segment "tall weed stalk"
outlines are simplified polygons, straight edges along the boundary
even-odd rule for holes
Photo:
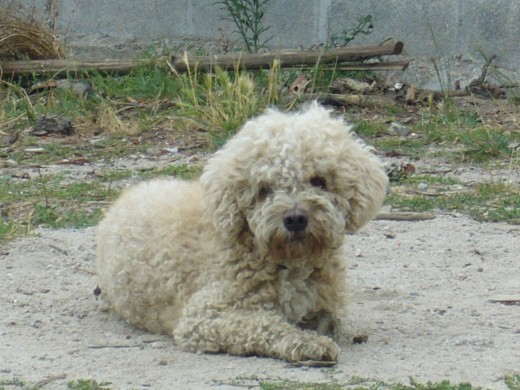
[[[269,71],[263,83],[254,78],[254,73],[242,71],[237,63],[232,72],[229,72],[217,67],[213,73],[204,73],[195,68],[189,68],[186,74],[180,74],[172,66],[171,69],[180,84],[177,94],[177,106],[182,114],[198,122],[210,135],[214,146],[218,147],[228,138],[244,123],[250,118],[263,111],[267,106],[275,104],[279,99],[281,87],[279,62],[275,62]]]
[[[256,53],[261,49],[266,47],[267,43],[272,39],[272,36],[262,41],[261,36],[271,28],[263,25],[264,7],[270,0],[220,0],[213,3],[223,6],[228,15],[222,19],[232,21],[236,28],[235,32],[241,37],[249,53]]]

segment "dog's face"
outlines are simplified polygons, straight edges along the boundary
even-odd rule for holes
[[[271,111],[251,121],[213,157],[206,168],[202,178],[208,210],[216,227],[226,237],[235,241],[244,232],[251,233],[256,250],[280,262],[304,259],[319,259],[324,250],[337,249],[342,243],[346,232],[353,232],[374,216],[381,204],[387,187],[387,179],[380,163],[365,146],[351,138],[348,128],[342,121],[332,118],[325,109],[313,105],[310,109],[296,114],[287,114]]]

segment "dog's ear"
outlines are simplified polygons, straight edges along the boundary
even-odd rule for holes
[[[210,160],[203,173],[200,179],[204,194],[205,210],[211,221],[223,236],[226,236],[234,239],[248,226],[245,217],[241,211],[238,197],[243,195],[239,190],[241,179],[240,167],[230,165],[228,160],[230,156],[217,152],[215,156]]]
[[[350,182],[352,190],[348,203],[350,207],[346,221],[346,232],[353,233],[359,229],[376,215],[380,208],[384,200],[388,186],[388,178],[380,161],[367,150],[362,151],[363,156],[359,156],[356,160],[357,166],[355,179]]]

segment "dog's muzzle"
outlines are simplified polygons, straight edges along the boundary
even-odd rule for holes
[[[295,234],[302,233],[307,227],[309,221],[308,214],[305,210],[298,208],[293,208],[284,213],[283,218],[283,224],[286,229],[291,233]]]

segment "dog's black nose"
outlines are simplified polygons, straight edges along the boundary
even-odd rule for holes
[[[308,215],[306,211],[299,209],[291,209],[284,214],[283,218],[283,222],[285,227],[289,232],[294,233],[298,233],[304,231],[308,224]]]

